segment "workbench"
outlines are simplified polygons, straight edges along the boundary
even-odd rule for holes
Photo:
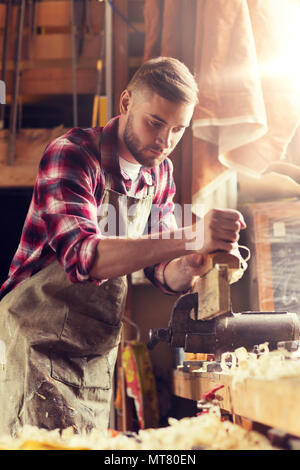
[[[296,437],[300,437],[300,377],[283,378],[271,380],[259,378],[248,378],[232,386],[232,380],[233,376],[226,372],[210,373],[212,372],[185,371],[180,367],[173,371],[173,391],[174,395],[187,399],[197,401],[201,399],[201,395],[219,385],[225,386],[216,393],[223,399],[220,402],[220,408],[234,416],[243,417],[247,419],[251,422],[261,423],[263,425],[281,430]]]

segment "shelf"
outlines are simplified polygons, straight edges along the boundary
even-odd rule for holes
[[[20,71],[32,70],[53,69],[70,69],[72,66],[72,58],[56,58],[54,59],[44,59],[24,60],[20,62]],[[97,66],[97,59],[91,58],[79,58],[77,61],[77,69],[92,69],[96,70]],[[7,61],[6,68],[7,71],[14,70],[15,66],[13,61],[9,60],[11,61]],[[1,71],[1,64],[0,69]]]

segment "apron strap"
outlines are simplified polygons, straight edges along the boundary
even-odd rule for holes
[[[149,185],[147,191],[147,195],[150,196],[154,196],[154,185]]]
[[[105,172],[105,188],[103,189],[108,189],[106,190],[112,189],[112,179],[111,174]]]

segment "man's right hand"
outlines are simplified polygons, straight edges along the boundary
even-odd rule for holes
[[[187,248],[205,255],[219,250],[229,252],[234,249],[239,239],[241,230],[246,228],[246,224],[242,215],[239,211],[231,209],[211,209],[204,217],[202,221],[196,223],[191,227],[194,235],[193,239],[191,233],[186,237],[190,239],[190,244],[187,243]],[[198,236],[197,230],[201,230],[201,236]]]
[[[167,284],[175,291],[182,291],[191,287],[195,279],[203,274],[202,271],[205,267],[205,262],[208,254],[219,250],[234,253],[238,248],[239,233],[241,229],[246,229],[246,224],[242,215],[239,211],[228,209],[212,209],[206,215],[203,220],[185,229],[185,234],[189,241],[186,241],[186,255],[171,261],[167,266],[165,270],[165,279]],[[202,232],[200,236],[196,232],[197,229]]]
[[[240,237],[240,230],[246,228],[246,224],[242,215],[239,211],[231,209],[213,209],[208,212],[204,218],[204,236],[203,253],[211,253],[218,250],[229,252],[233,250]]]

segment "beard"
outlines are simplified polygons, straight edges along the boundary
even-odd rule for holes
[[[160,164],[166,157],[163,151],[160,155],[154,155],[151,150],[159,151],[162,149],[156,145],[150,146],[143,146],[139,138],[133,129],[132,119],[132,115],[130,114],[127,121],[124,131],[123,136],[123,140],[127,148],[136,161],[143,166],[148,167],[154,167]]]

